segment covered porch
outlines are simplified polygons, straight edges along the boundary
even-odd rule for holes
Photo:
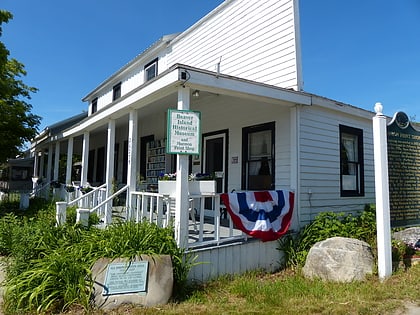
[[[97,212],[105,226],[119,219],[140,221],[145,219],[163,225],[174,224],[177,243],[181,247],[201,252],[219,247],[258,242],[235,228],[229,215],[220,204],[220,193],[235,191],[266,189],[278,189],[297,190],[297,178],[295,160],[297,149],[297,106],[310,105],[310,95],[181,65],[175,65],[157,77],[115,100],[109,105],[75,122],[70,126],[45,134],[34,142],[32,149],[35,159],[34,176],[39,179],[39,191],[42,186],[57,185],[54,195],[59,196],[57,204],[57,221],[61,222],[66,215],[65,209],[71,206],[77,206],[79,220],[83,221],[87,214]],[[201,112],[202,143],[201,154],[197,156],[166,154],[164,147],[167,130],[167,109],[192,110]],[[246,126],[257,126],[256,131],[262,126],[270,125],[270,144],[265,143],[265,150],[270,152],[271,163],[268,175],[248,174],[251,166],[260,168],[261,160],[247,162],[247,169],[244,169],[243,133]],[[189,174],[212,173],[217,189],[193,194],[188,190]],[[158,191],[158,180],[162,174],[176,173],[176,191],[170,196]],[[263,249],[273,242],[260,243]],[[264,266],[265,262],[259,262],[258,267]]]

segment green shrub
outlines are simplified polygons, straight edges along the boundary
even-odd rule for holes
[[[20,216],[10,214],[0,218],[0,250],[2,254],[10,257],[7,269],[6,289],[4,303],[7,312],[13,314],[61,311],[73,304],[79,304],[88,310],[90,297],[92,290],[92,282],[90,270],[96,260],[103,257],[112,258],[120,257],[129,258],[139,255],[146,254],[151,256],[158,255],[171,255],[174,271],[174,294],[182,293],[186,284],[188,272],[194,261],[191,256],[186,256],[184,251],[177,247],[174,237],[174,232],[172,228],[160,228],[148,222],[138,223],[131,222],[114,224],[104,229],[99,229],[92,226],[87,228],[77,225],[68,223],[61,226],[55,227],[55,206],[47,204],[43,210],[33,212],[30,217]]]
[[[90,277],[90,256],[76,246],[60,247],[46,254],[41,258],[35,259],[31,261],[31,267],[9,279],[7,283],[5,305],[6,309],[13,312],[30,311],[36,310],[37,312],[56,311],[64,310],[69,306],[76,303],[87,309],[89,305],[89,299],[92,289],[92,281],[89,281]]]
[[[358,216],[354,216],[349,214],[329,212],[325,212],[318,214],[314,221],[304,227],[296,235],[288,234],[279,240],[279,248],[284,254],[282,262],[283,267],[290,267],[294,268],[303,266],[306,260],[307,255],[311,247],[316,243],[331,237],[339,236],[344,237],[354,238],[368,242],[372,247],[376,247],[376,220],[374,207],[370,206],[366,206],[363,212]]]

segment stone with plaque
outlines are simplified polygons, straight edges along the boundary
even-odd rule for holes
[[[141,255],[131,260],[124,258],[118,258],[114,259],[102,258],[97,261],[92,268],[92,276],[94,280],[94,299],[96,307],[103,309],[110,309],[115,308],[123,304],[128,304],[148,306],[161,305],[166,304],[169,300],[172,294],[173,280],[173,272],[171,258],[169,255],[163,255],[151,257],[146,255]]]
[[[105,278],[103,291],[102,295],[108,295],[129,293],[146,292],[147,277],[148,265],[148,261],[134,261],[127,263],[112,263],[108,264]]]
[[[387,128],[388,164],[389,188],[390,211],[391,227],[406,227],[420,224],[420,131],[416,130],[410,122],[408,116],[402,112],[397,112],[390,123]]]

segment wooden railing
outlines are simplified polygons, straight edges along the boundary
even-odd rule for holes
[[[106,198],[106,183],[81,196],[69,202],[63,201],[57,203],[57,224],[61,224],[65,222],[66,218],[66,209],[73,205],[77,205],[77,221],[86,225],[90,214],[96,212],[100,218],[104,225],[111,224],[112,200],[126,191],[128,196],[123,219],[126,220],[132,220],[136,222],[148,221],[162,227],[166,227],[174,224],[175,213],[174,206],[175,200],[166,195],[148,192],[129,192],[128,184],[110,196]],[[189,195],[189,208],[183,211],[189,211],[190,215],[186,228],[188,232],[188,241],[187,248],[196,248],[212,246],[217,246],[224,243],[238,241],[246,239],[246,235],[234,227],[229,215],[224,208],[220,206],[220,195],[213,193],[208,193],[199,195]],[[131,202],[127,202],[130,197]]]
[[[190,195],[189,209],[187,210],[195,216],[195,220],[190,216],[188,223],[188,248],[194,248],[214,245],[214,247],[223,243],[246,239],[246,235],[239,230],[235,229],[228,213],[224,212],[221,215],[220,206],[220,194],[211,194],[194,195]],[[170,197],[158,193],[142,192],[133,192],[130,194],[133,201],[130,213],[131,217],[137,222],[145,220],[157,224],[158,226],[165,227],[173,223],[175,214],[172,209],[171,203],[175,202]],[[206,204],[211,204],[210,208],[206,208]]]

